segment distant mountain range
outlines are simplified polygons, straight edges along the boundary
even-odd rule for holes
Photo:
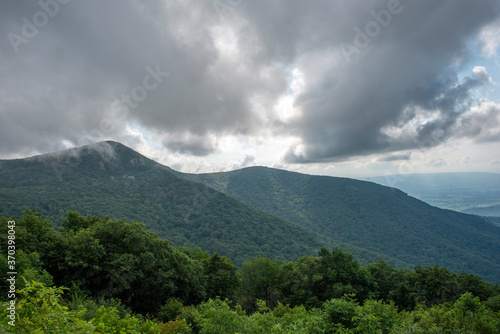
[[[437,208],[416,199],[399,190],[369,182],[343,178],[307,175],[263,167],[252,167],[231,172],[207,174],[184,174],[159,164],[116,142],[103,142],[90,146],[31,158],[0,161],[0,216],[19,216],[25,208],[36,209],[59,224],[70,209],[85,214],[138,220],[176,245],[195,246],[231,257],[238,264],[251,256],[265,256],[284,261],[295,260],[300,256],[313,254],[322,246],[332,247],[338,246],[353,254],[364,263],[373,262],[382,257],[398,268],[416,264],[429,265],[439,264],[457,272],[465,271],[477,274],[489,281],[500,281],[500,228],[480,217]]]

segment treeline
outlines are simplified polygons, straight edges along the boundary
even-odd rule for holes
[[[76,212],[69,212],[59,231],[50,222],[34,211],[28,211],[16,221],[17,316],[16,327],[8,326],[7,307],[2,308],[1,330],[14,332],[81,333],[426,333],[468,332],[473,333],[500,333],[500,286],[484,282],[480,277],[465,273],[457,274],[438,266],[415,266],[412,271],[394,268],[382,260],[364,267],[351,255],[338,248],[319,250],[317,257],[305,256],[294,262],[282,263],[264,257],[249,259],[238,269],[230,259],[216,253],[210,254],[198,248],[174,247],[139,223],[92,216],[83,217]],[[6,254],[2,252],[0,262],[2,268],[0,286],[2,291],[8,291]],[[1,218],[1,248],[7,250],[7,218]],[[6,301],[6,292],[1,300]]]

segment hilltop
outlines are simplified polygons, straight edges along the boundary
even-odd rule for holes
[[[376,261],[382,254],[345,244],[254,208],[210,187],[181,178],[169,168],[145,157],[120,143],[112,142],[103,142],[75,149],[23,159],[0,161],[0,216],[20,216],[25,209],[35,209],[59,226],[70,210],[75,210],[84,215],[109,216],[113,219],[125,218],[142,222],[146,227],[177,246],[198,247],[210,252],[216,252],[229,257],[237,264],[251,257],[264,256],[283,261],[295,260],[304,255],[313,255],[323,246],[333,247],[339,246],[354,254],[365,263]],[[401,266],[408,265],[390,258],[389,262]]]

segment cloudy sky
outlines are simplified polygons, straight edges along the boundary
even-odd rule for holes
[[[185,172],[207,172],[233,169],[253,165],[265,165],[308,173],[358,177],[416,172],[476,171],[500,172],[500,1],[354,0],[281,0],[5,0],[0,5],[0,159],[18,158],[70,148],[108,139],[118,141],[161,163]]]

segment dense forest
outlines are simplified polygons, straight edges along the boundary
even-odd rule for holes
[[[238,268],[229,257],[205,251],[198,247],[175,247],[139,223],[94,216],[81,216],[77,211],[70,211],[59,228],[35,210],[27,211],[20,217],[1,218],[1,248],[8,249],[8,220],[15,220],[17,291],[16,327],[9,325],[8,310],[4,303],[0,327],[4,333],[498,333],[500,329],[500,287],[484,281],[478,276],[467,273],[458,274],[439,266],[414,266],[411,270],[394,268],[382,259],[364,266],[352,255],[339,248],[320,248],[315,256],[307,255],[292,261],[278,261],[265,257],[247,258]],[[7,270],[8,259],[3,251],[0,258],[2,268],[0,284],[2,291],[8,291]],[[7,295],[3,293],[2,302],[6,301]]]
[[[35,209],[59,227],[71,209],[85,215],[142,221],[147,229],[170,241],[172,245],[192,248],[198,246],[206,251],[228,257],[239,267],[250,257],[266,257],[284,262],[294,260],[304,255],[315,255],[318,249],[339,247],[355,256],[364,266],[383,258],[393,267],[411,269],[415,264],[428,265],[438,264],[458,273],[464,271],[479,275],[482,279],[495,283],[500,279],[500,230],[493,220],[433,207],[406,194],[398,189],[381,186],[374,183],[345,178],[308,175],[270,168],[254,167],[223,173],[193,175],[180,173],[147,158],[120,143],[109,141],[60,152],[23,159],[0,161],[0,216],[19,216],[27,209]]]
[[[324,236],[371,251],[375,251],[407,263],[428,265],[439,264],[457,272],[464,271],[473,272],[492,282],[498,281],[500,276],[500,229],[483,218],[434,207],[408,195],[399,189],[382,186],[374,183],[346,178],[310,175],[263,167],[248,167],[237,171],[203,174],[190,174],[176,173],[181,177],[207,185],[258,209],[309,229]]]

